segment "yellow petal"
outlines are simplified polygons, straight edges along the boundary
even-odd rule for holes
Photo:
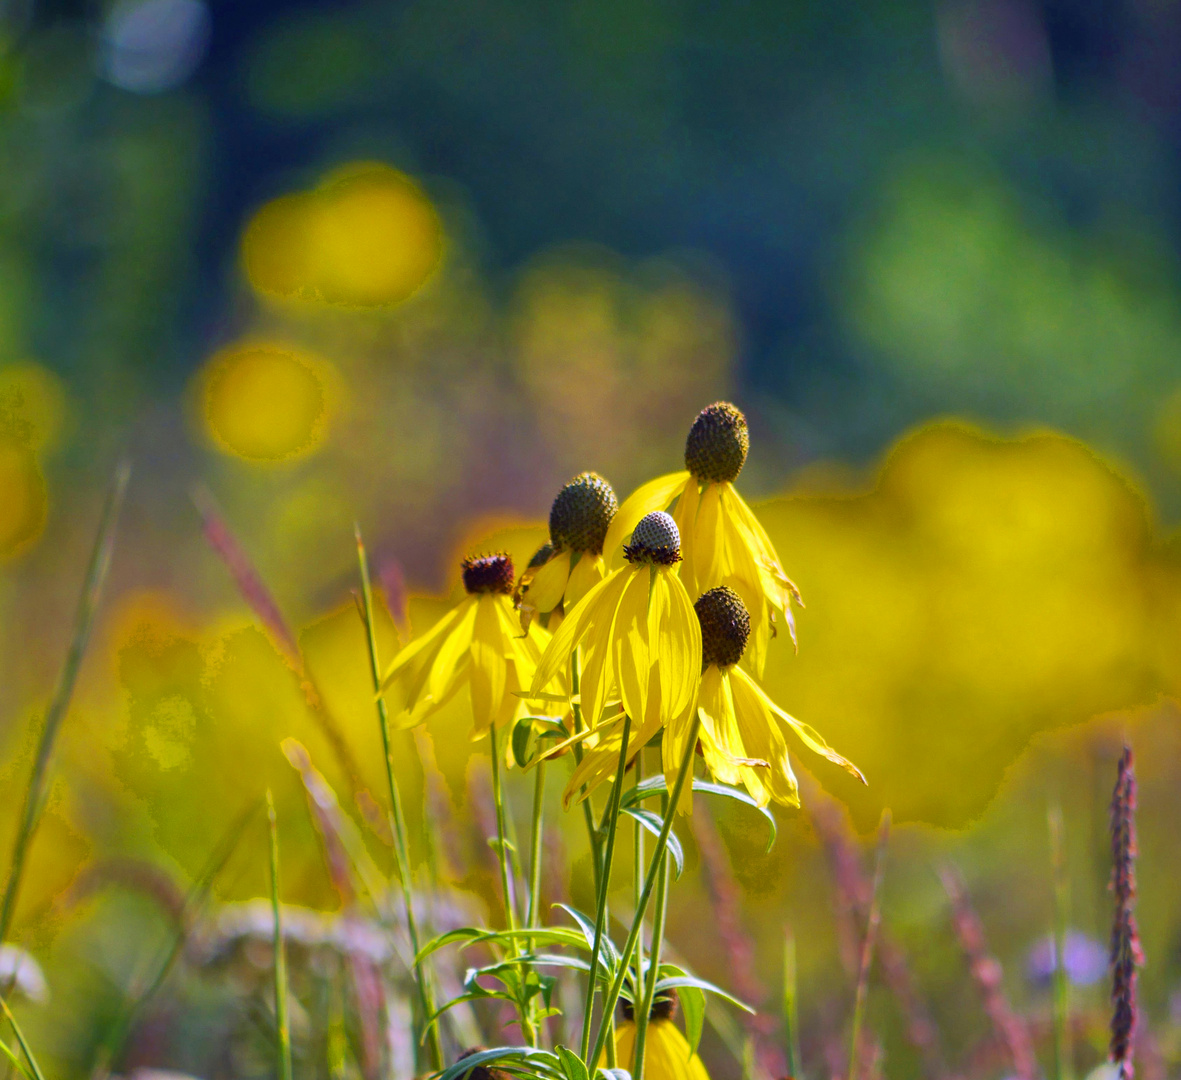
[[[680,534],[682,561],[679,567],[679,575],[692,599],[697,597],[705,590],[698,588],[695,567],[695,533],[700,503],[700,494],[698,482],[691,476],[685,485],[676,507],[674,517]]]
[[[651,573],[645,565],[633,571],[629,584],[621,597],[611,638],[616,675],[624,709],[639,723],[648,718],[648,699],[650,672],[652,661],[649,649],[648,632],[648,614]]]
[[[796,719],[777,706],[751,678],[738,667],[731,669],[735,682],[736,695],[740,688],[747,691],[778,719],[792,730],[809,749],[844,769],[863,783],[868,783],[858,768],[828,745],[819,733],[810,726]]]
[[[583,553],[570,572],[565,591],[565,603],[569,607],[576,605],[606,574],[605,564],[602,556]]]
[[[504,702],[507,664],[500,619],[497,612],[497,596],[486,594],[481,596],[477,605],[471,647],[471,663],[470,680],[475,732],[486,731],[499,713]]]
[[[609,527],[604,544],[604,555],[609,571],[618,568],[625,563],[622,547],[641,519],[649,513],[666,509],[681,492],[690,476],[687,470],[663,476],[644,484],[629,496],[619,508]]]
[[[562,601],[570,574],[571,552],[562,550],[542,566],[532,571],[528,571],[522,576],[521,591],[521,601],[542,613],[550,612]]]
[[[564,669],[576,644],[580,641],[586,632],[591,616],[595,615],[603,597],[611,597],[625,582],[620,579],[624,570],[607,577],[588,593],[566,616],[547,646],[535,672],[531,692],[537,694]]]
[[[417,669],[419,663],[426,663],[455,624],[464,617],[466,600],[441,618],[435,624],[426,634],[412,642],[402,649],[387,668],[381,684],[383,691],[399,676],[411,668]]]
[[[725,555],[725,542],[722,533],[720,485],[715,483],[707,483],[701,493],[691,545],[694,558],[693,577],[698,595],[723,583]]]
[[[576,606],[575,613],[593,596],[599,594],[599,599],[593,610],[589,611],[583,623],[582,641],[585,660],[580,688],[582,716],[588,726],[596,725],[614,687],[615,673],[612,637],[620,599],[636,573],[629,565],[609,576]],[[555,641],[565,627],[565,621]]]
[[[470,655],[479,597],[471,594],[462,602],[463,614],[443,642],[431,666],[426,685],[430,696],[437,702],[446,696],[461,660]]]
[[[664,598],[662,609],[665,613],[665,621],[658,636],[657,663],[660,674],[662,692],[666,700],[663,708],[666,716],[692,713],[698,690],[702,668],[702,644],[700,624],[686,588],[678,576],[666,570],[657,573],[658,582]]]

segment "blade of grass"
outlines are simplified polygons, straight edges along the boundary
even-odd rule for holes
[[[200,874],[184,899],[176,930],[167,952],[151,980],[146,983],[141,990],[133,990],[130,1002],[109,1029],[110,1033],[96,1052],[98,1067],[93,1071],[93,1075],[104,1075],[109,1064],[117,1060],[138,1016],[160,989],[182,953],[191,926],[196,916],[204,906],[217,876],[228,861],[248,826],[262,805],[262,800],[256,800],[240,813],[223,835]]]
[[[93,628],[94,620],[111,560],[118,517],[130,476],[130,463],[124,460],[118,466],[107,495],[74,621],[72,637],[58,681],[47,711],[17,830],[9,873],[0,909],[0,944],[7,940],[14,916],[26,857],[44,807],[49,764],[60,727],[68,710]]]
[[[16,1068],[20,1075],[26,1078],[26,1080],[34,1080],[32,1075],[18,1057],[4,1041],[0,1039],[0,1053],[3,1053],[11,1065]]]
[[[879,832],[874,875],[871,892],[869,913],[861,954],[851,1034],[847,1080],[857,1080],[858,1052],[867,999],[870,970],[872,966],[881,911],[880,894],[885,867],[891,820],[888,808],[883,814]]]
[[[803,1076],[799,1040],[796,942],[793,931],[789,928],[785,931],[784,946],[784,988],[783,997],[784,1021],[791,1077],[795,1080],[802,1080]]]
[[[18,1023],[5,1000],[0,997],[0,1007],[11,1026],[18,1043],[29,1065],[35,1080],[45,1080],[44,1074],[30,1048]]]
[[[424,965],[418,958],[421,948],[412,897],[406,828],[400,794],[393,766],[388,711],[381,693],[381,671],[378,653],[368,561],[359,525],[355,525],[355,534],[362,587],[363,613],[366,630],[372,682],[380,728],[393,820],[392,838],[406,913],[407,928],[415,958],[413,967],[423,1025],[428,1024],[435,1011],[433,996]],[[429,1047],[433,1071],[443,1069],[442,1046],[437,1024],[429,1027]],[[414,1046],[421,1045],[417,1039]]]
[[[266,794],[270,847],[270,875],[273,922],[274,958],[274,991],[275,997],[277,1045],[280,1069],[280,1080],[292,1080],[292,1065],[288,1011],[285,951],[282,923],[282,914],[279,897],[279,853],[276,816],[272,793],[268,787]]]

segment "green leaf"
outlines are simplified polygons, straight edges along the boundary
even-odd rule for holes
[[[655,836],[659,836],[663,825],[661,816],[651,811],[632,807],[624,810],[626,814],[639,822],[650,832]],[[667,853],[671,855],[674,861],[676,878],[680,877],[683,871],[684,863],[684,857],[682,845],[674,833],[670,831],[667,840]]]
[[[565,1046],[557,1045],[555,1050],[561,1062],[562,1068],[567,1080],[590,1080],[588,1069],[579,1056]]]
[[[570,906],[563,903],[553,905],[563,910],[573,918],[582,930],[588,951],[594,952],[595,923],[584,914]],[[607,933],[604,933],[601,940],[601,952],[607,955],[600,957],[602,962],[610,961],[612,965],[617,965],[621,959],[617,948],[611,940]]]
[[[473,927],[454,929],[433,939],[421,948],[415,960],[415,965],[419,964],[433,953],[450,944],[460,941],[469,942],[473,939],[487,935],[487,930]]]
[[[512,752],[517,765],[522,769],[527,767],[532,755],[532,750],[536,743],[533,726],[531,718],[526,717],[516,723],[513,729],[511,739]]]
[[[678,988],[694,988],[712,993],[720,997],[753,1016],[755,1009],[740,1000],[709,981],[687,974],[680,974],[672,977],[662,978],[657,981],[655,989],[656,993],[669,989]],[[661,965],[663,971],[666,966]]]
[[[440,1074],[437,1080],[460,1080],[478,1066],[495,1063],[497,1068],[530,1075],[550,1075],[556,1079],[562,1076],[560,1063],[554,1054],[547,1051],[521,1046],[495,1048],[472,1054],[455,1063]]]
[[[687,1038],[691,1052],[696,1053],[703,1032],[706,1006],[705,992],[699,987],[683,986],[679,992],[679,1002],[684,1018]],[[670,972],[672,977],[688,977],[688,973],[673,964],[661,964],[660,972]]]
[[[777,837],[777,823],[769,808],[760,806],[746,791],[729,785],[694,778],[692,786],[693,791],[730,798],[756,810],[766,819],[770,829],[770,834],[766,850],[770,851]],[[658,775],[649,778],[625,790],[621,803],[621,811],[636,806],[639,802],[656,796],[665,794],[667,790],[663,776]]]
[[[620,1068],[613,1068],[601,1067],[596,1071],[595,1080],[602,1078],[605,1080],[631,1080],[631,1074],[627,1070]]]

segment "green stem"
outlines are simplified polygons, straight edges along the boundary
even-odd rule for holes
[[[282,913],[279,898],[279,852],[276,815],[272,793],[268,787],[266,794],[270,849],[270,866],[274,956],[273,965],[278,1054],[281,1080],[292,1080],[292,1064],[288,1008],[285,946],[282,923]]]
[[[625,714],[622,733],[618,767],[609,805],[607,840],[604,863],[597,895],[595,932],[593,942],[584,1012],[581,1049],[583,1060],[589,1062],[587,1055],[589,1049],[600,954],[607,918],[607,902],[611,871],[626,764],[631,725],[631,716]]]
[[[596,896],[600,885],[602,855],[600,835],[595,825],[591,801],[589,797],[583,799],[581,804],[592,857],[593,878]],[[581,676],[580,650],[576,646],[571,655],[571,698],[576,699],[580,696]],[[575,734],[579,734],[583,729],[583,721],[580,701],[573,699],[571,704]],[[574,745],[574,756],[576,765],[580,765],[583,759],[584,753],[581,743]]]
[[[381,675],[377,647],[371,585],[367,559],[358,525],[356,532],[372,683],[374,691],[384,754],[385,768],[392,809],[394,850],[406,914],[408,935],[414,955],[413,967],[423,1025],[428,1025],[435,1012],[433,996],[424,967],[419,959],[420,943],[412,898],[410,870],[405,822],[399,788],[394,771],[388,713],[385,701],[381,694]],[[443,1068],[442,1046],[437,1024],[430,1024],[428,1035],[432,1069],[437,1071]],[[416,1052],[421,1040],[415,1039]]]
[[[788,928],[785,934],[784,945],[784,991],[783,1006],[791,1076],[796,1080],[802,1080],[803,1076],[799,1039],[796,944],[793,932]]]
[[[689,732],[683,757],[674,784],[665,818],[658,836],[628,938],[621,952],[621,957],[628,957],[633,953],[651,895],[666,852],[668,839],[684,785],[691,772],[700,723],[700,715],[695,713]],[[597,1062],[603,1050],[615,1009],[627,972],[627,964],[621,963],[615,979],[603,1004],[603,1017],[591,1056],[583,1058],[589,1063]]]
[[[638,911],[642,889],[645,841],[645,829],[638,819],[634,821],[633,854],[633,906]],[[642,977],[644,958],[644,946],[642,931],[636,938],[634,968],[637,981]],[[643,762],[644,752],[642,748],[636,756],[634,785],[638,789],[643,779]]]
[[[535,764],[535,778],[531,835],[530,874],[526,924],[530,927],[539,926],[541,875],[543,836],[543,823],[546,763],[544,759]]]
[[[59,730],[69,706],[86,651],[113,550],[116,523],[130,475],[130,465],[124,461],[117,469],[106,499],[75,617],[73,630],[65,661],[46,714],[14,844],[11,865],[0,907],[0,943],[6,942],[14,915],[26,857],[45,805],[48,767]]]
[[[498,857],[505,914],[506,928],[511,931],[516,930],[515,896],[508,852],[503,795],[500,770],[500,755],[497,740],[495,723],[489,728],[493,796],[496,816]]]
[[[668,858],[667,853],[660,867],[656,891],[656,900],[653,916],[652,941],[649,958],[647,978],[643,989],[642,1000],[639,1006],[634,1008],[636,1031],[634,1050],[634,1080],[643,1080],[645,1057],[646,1034],[655,996],[655,988],[658,977],[668,899]],[[664,809],[668,813],[667,804]]]

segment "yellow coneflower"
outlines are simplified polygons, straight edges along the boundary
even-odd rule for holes
[[[728,585],[740,594],[754,618],[749,660],[754,670],[761,675],[777,615],[782,615],[795,642],[795,629],[791,603],[802,603],[798,589],[786,575],[769,536],[732,484],[742,470],[749,447],[749,435],[744,414],[730,403],[718,402],[700,411],[688,435],[685,452],[686,471],[665,475],[642,486],[624,502],[611,525],[604,545],[612,566],[629,531],[646,513],[676,504],[673,512],[681,533],[684,562],[682,579],[693,597],[719,585]]]
[[[568,610],[606,576],[602,547],[609,527],[619,507],[614,490],[604,478],[593,472],[583,472],[566,484],[553,501],[549,517],[550,543],[538,550],[523,574],[516,595],[521,614],[522,625],[526,627],[533,614],[547,615],[562,605]]]
[[[512,560],[505,552],[463,559],[462,574],[467,597],[422,637],[405,647],[389,666],[382,682],[382,691],[393,695],[394,714],[404,726],[414,726],[442,708],[462,689],[469,686],[474,723],[473,737],[483,736],[492,726],[503,727],[528,709],[520,694],[532,684],[535,668],[550,637],[544,629],[534,624],[523,637],[517,623],[511,597],[515,575]]]
[[[708,1074],[699,1056],[694,1052],[673,1018],[675,1013],[676,998],[662,996],[657,999],[650,1011],[644,1050],[644,1073],[646,1080],[709,1080]],[[616,1027],[616,1060],[620,1066],[630,1070],[634,1056],[637,1031],[632,1003],[621,998],[622,1021]],[[605,1053],[598,1063],[600,1068],[607,1068]]]
[[[791,731],[806,747],[866,782],[857,768],[829,746],[816,731],[779,708],[738,664],[749,640],[751,621],[744,603],[735,591],[722,585],[706,592],[693,605],[702,630],[703,669],[697,703],[701,723],[697,740],[709,774],[724,783],[744,786],[760,807],[772,801],[799,806],[797,783],[790,764],[786,731]],[[613,778],[619,760],[623,713],[603,720],[598,729],[598,739],[571,776],[563,797],[566,805]],[[669,728],[665,730],[663,765],[670,789],[684,746],[684,733],[688,726],[685,720],[675,728],[670,753]],[[629,762],[660,729],[660,724],[645,724],[631,730],[627,754]],[[685,788],[678,810],[691,813],[691,795]],[[559,751],[578,736],[553,749]]]
[[[830,747],[816,731],[779,708],[738,664],[749,639],[751,620],[741,597],[724,585],[705,592],[693,605],[701,624],[704,668],[698,702],[701,719],[699,742],[709,773],[724,783],[744,786],[760,807],[772,801],[799,806],[797,781],[791,768],[785,731],[790,730],[807,748],[840,766],[865,783],[864,777],[854,765]]]
[[[581,682],[582,716],[593,731],[599,723],[610,695],[617,693],[623,710],[633,718],[636,728],[652,734],[665,727],[665,760],[675,775],[695,703],[701,668],[701,630],[688,595],[675,569],[680,559],[680,539],[675,522],[668,513],[651,513],[637,524],[625,552],[625,564],[593,587],[566,615],[537,666],[530,693],[538,694],[564,670],[574,649],[581,644],[584,653]]]

